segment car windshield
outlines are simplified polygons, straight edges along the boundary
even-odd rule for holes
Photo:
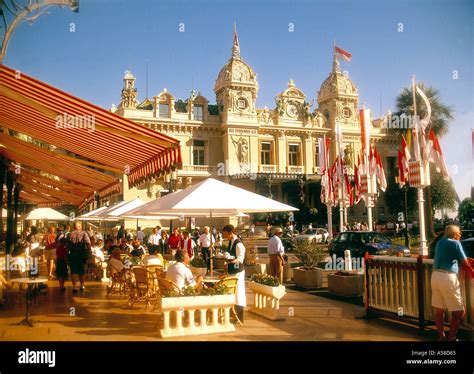
[[[360,241],[361,241],[366,244],[369,243],[377,243],[390,244],[391,242],[388,238],[381,234],[375,233],[367,233],[360,235]]]
[[[474,240],[465,240],[461,241],[462,246],[467,257],[474,258]]]
[[[308,229],[304,231],[301,233],[304,235],[313,235],[317,233],[317,230],[315,229]]]

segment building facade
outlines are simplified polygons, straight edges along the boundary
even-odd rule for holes
[[[249,190],[295,206],[320,207],[320,171],[318,159],[318,138],[331,138],[330,163],[338,156],[335,141],[335,125],[339,123],[343,134],[344,159],[347,165],[354,165],[361,147],[359,117],[359,98],[356,85],[342,72],[338,60],[334,57],[331,71],[319,90],[315,108],[291,78],[285,89],[277,95],[275,108],[258,108],[256,104],[259,87],[257,75],[241,56],[238,40],[235,34],[230,58],[218,74],[214,86],[217,104],[211,105],[208,99],[192,91],[186,100],[178,100],[166,89],[152,98],[139,102],[134,76],[128,71],[125,76],[120,105],[112,108],[115,113],[181,140],[183,167],[177,173],[177,188],[183,188],[209,177],[217,178]],[[371,141],[381,156],[386,170],[395,169],[398,141],[396,134],[388,133],[382,124],[384,119],[372,119]],[[167,192],[168,182],[163,179],[148,181],[137,188],[123,188],[124,199],[130,199],[138,196],[145,199],[154,199]],[[388,218],[388,212],[385,206],[382,193],[377,201],[375,217],[379,219]],[[362,201],[357,206],[349,208],[349,219],[363,219],[365,211]]]

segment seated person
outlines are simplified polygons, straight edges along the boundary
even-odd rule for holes
[[[164,266],[164,261],[162,255],[159,253],[157,248],[150,247],[149,251],[150,255],[146,255],[143,259],[144,265],[147,266]]]
[[[3,275],[3,273],[0,269],[0,288],[4,287],[8,289],[12,288],[12,284],[9,280],[8,282]]]
[[[121,252],[127,254],[132,253],[130,252],[134,249],[133,248],[126,238],[122,238],[119,245],[120,247]]]
[[[141,257],[145,255],[145,253],[146,253],[144,248],[138,240],[136,240],[132,242],[132,246],[133,248],[130,254],[133,257]]]
[[[200,290],[203,284],[203,277],[199,276],[196,281],[189,267],[189,256],[187,252],[183,250],[177,250],[175,257],[176,263],[170,266],[167,271],[166,275],[166,279],[174,283],[181,289],[191,286],[195,287],[195,289]]]
[[[118,273],[125,269],[125,265],[122,263],[121,258],[121,252],[118,246],[113,246],[115,247],[112,252],[111,257],[109,261],[109,267],[112,271],[112,273]]]
[[[11,271],[10,274],[11,278],[19,278],[25,276],[27,269],[27,262],[26,249],[25,245],[21,244],[17,244],[14,248],[11,259],[10,258],[10,263],[9,267]],[[31,261],[31,257],[29,260]]]
[[[91,252],[94,258],[96,264],[105,261],[105,256],[103,252],[99,243],[96,243],[96,241],[94,237],[92,237],[91,240]]]

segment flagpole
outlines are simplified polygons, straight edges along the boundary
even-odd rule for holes
[[[339,181],[338,188],[339,212],[340,224],[340,232],[343,232],[344,224],[344,207],[343,203],[345,195],[344,192],[344,185],[342,169],[341,143],[341,132],[340,125],[336,123],[336,136],[338,152],[338,177]]]
[[[370,116],[367,124],[365,117],[367,113],[364,112],[364,128],[364,142],[368,144],[363,144],[364,155],[363,153],[365,173],[367,177],[367,187],[366,202],[365,200],[367,210],[368,228],[369,231],[373,231],[372,205],[372,199],[371,195],[373,191],[372,192],[371,172],[369,162],[368,154],[370,146],[370,138],[366,140],[367,136],[367,131],[370,137]],[[366,109],[365,105],[364,103],[362,109],[364,110]],[[369,129],[366,129],[366,123],[369,127]]]
[[[420,241],[419,256],[427,256],[428,254],[426,243],[425,223],[424,208],[424,198],[423,189],[421,186],[417,188],[418,192],[418,199],[419,221]],[[414,143],[416,160],[420,163],[420,174],[424,172],[425,164],[423,159],[422,161],[419,141],[421,135],[419,125],[417,114],[416,99],[416,90],[415,77],[413,74],[412,79],[413,101],[414,118],[416,138]]]
[[[328,221],[328,230],[329,236],[328,241],[332,240],[333,236],[332,217],[332,199],[329,195],[328,191],[329,183],[333,183],[329,180],[329,157],[327,149],[326,137],[327,136],[323,135],[324,155],[324,174],[326,175],[327,179],[325,190],[327,211]]]

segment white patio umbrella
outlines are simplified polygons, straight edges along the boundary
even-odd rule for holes
[[[93,221],[97,221],[97,214],[103,211],[109,207],[106,206],[104,206],[84,214],[75,218],[75,220]]]
[[[38,208],[31,211],[32,212],[26,214],[23,218],[23,220],[39,220],[60,221],[67,220],[70,218],[69,217],[51,208]]]
[[[141,216],[170,214],[192,216],[201,216],[209,214],[212,218],[219,215],[236,216],[240,213],[274,212],[295,211],[299,209],[231,185],[212,178],[209,178],[197,184],[180,191],[175,192],[150,202],[132,210],[126,213],[130,216],[139,215]]]
[[[107,215],[107,216],[112,217],[120,217],[125,214],[129,211],[145,204],[147,203],[140,198],[136,198],[118,207],[114,206],[112,210],[108,210],[108,211],[103,213]]]

